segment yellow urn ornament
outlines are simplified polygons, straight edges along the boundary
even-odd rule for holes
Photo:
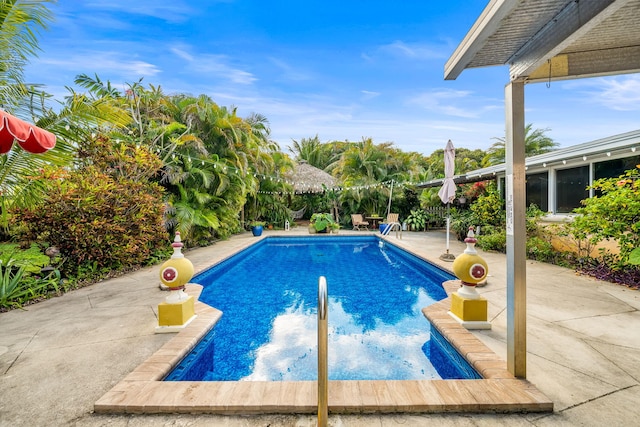
[[[477,241],[472,227],[470,227],[465,242],[467,246],[463,253],[457,257],[453,263],[452,268],[454,273],[461,281],[462,285],[461,289],[457,292],[460,296],[471,299],[479,299],[480,295],[475,288],[478,284],[486,279],[488,272],[488,266],[485,260],[479,256],[474,246]]]
[[[176,232],[174,242],[172,245],[174,252],[170,259],[163,264],[160,269],[160,279],[163,284],[169,288],[170,292],[165,301],[170,304],[179,303],[186,300],[188,296],[184,291],[184,287],[194,275],[194,268],[192,263],[181,252],[183,245],[181,242],[180,233]]]

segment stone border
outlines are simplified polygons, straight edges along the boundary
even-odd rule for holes
[[[423,380],[329,381],[329,412],[334,414],[361,413],[467,413],[471,412],[500,413],[553,412],[553,402],[528,381],[515,378],[507,371],[505,362],[449,315],[450,301],[450,297],[421,310],[426,318],[484,378],[476,380]],[[222,312],[197,300],[195,307],[197,318],[98,400],[94,405],[95,412],[110,414],[126,413],[137,414],[177,413],[246,414],[309,414],[317,412],[317,383],[313,381],[251,382],[247,381],[181,382],[161,381],[220,319]],[[198,299],[203,286],[188,283],[186,292]],[[449,296],[460,285],[456,280],[443,283]]]

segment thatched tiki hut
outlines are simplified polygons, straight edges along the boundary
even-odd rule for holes
[[[293,173],[286,178],[292,184],[295,194],[316,193],[320,193],[327,189],[332,189],[336,187],[338,181],[333,176],[322,170],[309,164],[305,161],[300,161],[294,168]],[[333,211],[334,218],[338,221],[338,211],[337,202],[334,201]]]
[[[326,172],[309,164],[305,161],[302,161],[296,165],[293,172],[287,179],[292,183],[295,194],[310,193],[316,193],[324,191],[323,184],[328,188],[333,188],[336,184],[336,179]]]

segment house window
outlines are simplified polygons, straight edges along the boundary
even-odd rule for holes
[[[544,212],[548,212],[548,172],[542,172],[544,173],[531,174],[526,176],[526,205],[529,206],[533,203]]]
[[[581,206],[581,201],[589,197],[587,187],[589,184],[589,165],[575,168],[556,170],[556,213],[569,213]]]
[[[635,169],[636,165],[640,164],[640,155],[631,157],[617,159],[594,163],[594,179],[609,178],[619,177],[619,176],[624,174],[628,170]]]

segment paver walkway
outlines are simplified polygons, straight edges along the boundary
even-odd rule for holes
[[[263,416],[163,415],[99,415],[92,412],[94,403],[123,378],[171,338],[170,334],[155,334],[158,304],[167,295],[158,288],[158,266],[99,283],[20,310],[0,314],[0,426],[151,426],[155,425],[224,426],[315,426],[315,416]],[[501,426],[610,426],[637,425],[640,413],[640,292],[578,275],[571,270],[530,261],[527,266],[528,306],[528,380],[554,401],[554,413],[548,414],[335,415],[329,416],[329,425],[336,426]],[[489,312],[492,330],[473,333],[500,356],[506,358],[506,256],[481,252],[489,264],[490,274],[488,285],[480,290],[489,301]],[[199,270],[251,243],[254,237],[247,233],[209,247],[187,252],[187,256]],[[451,266],[437,259],[444,249],[444,232],[436,231],[424,233],[403,233],[402,244],[435,263]],[[464,248],[464,244],[451,240],[451,252],[458,255]]]

